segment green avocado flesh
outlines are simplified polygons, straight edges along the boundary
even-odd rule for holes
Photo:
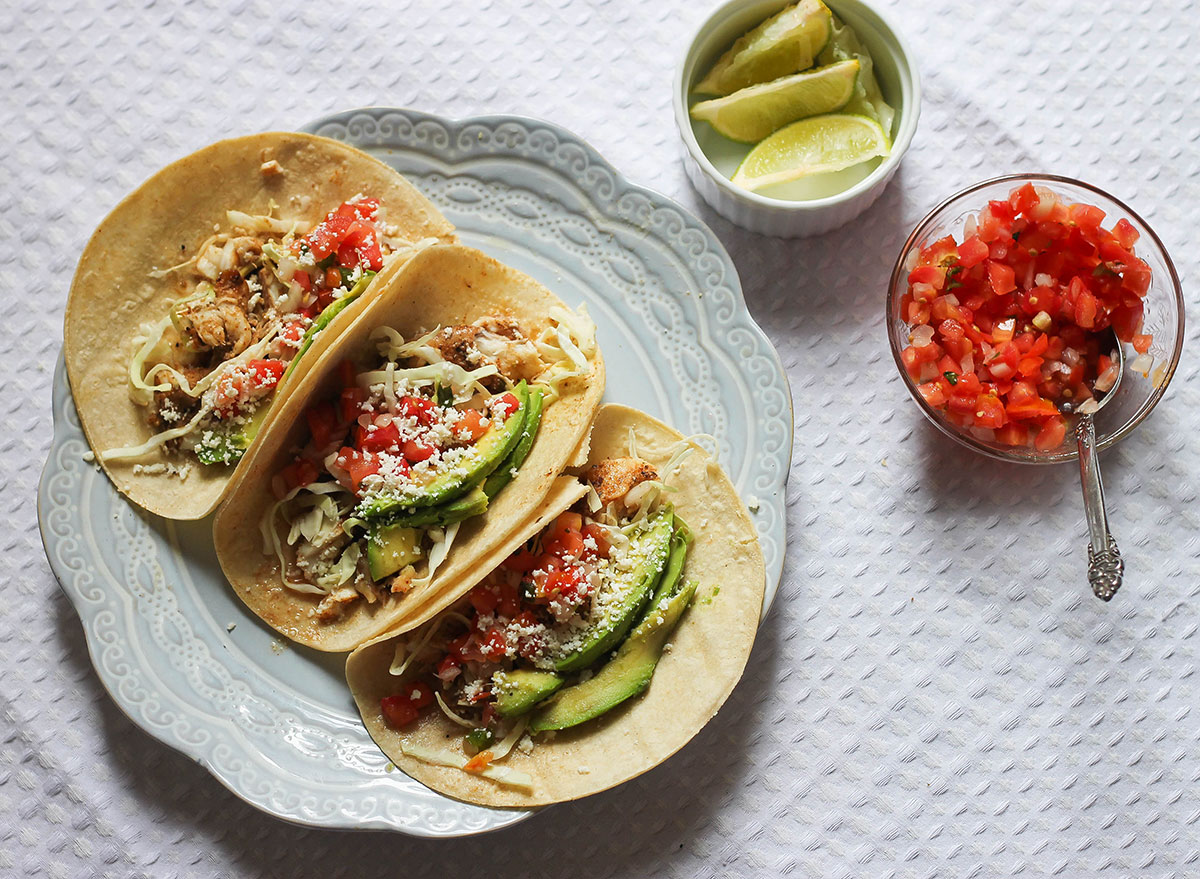
[[[438,526],[443,527],[486,512],[489,500],[481,486],[477,485],[465,494],[442,505],[420,509],[410,513],[400,513],[386,520],[390,524],[396,524],[411,527],[429,527]]]
[[[689,548],[694,539],[691,531],[681,518],[674,516],[674,530],[671,536],[669,554],[658,588],[648,604],[647,616],[668,597],[674,595]]]
[[[493,424],[474,446],[472,455],[467,456],[462,463],[438,475],[417,494],[400,497],[381,496],[369,498],[360,504],[354,515],[367,519],[386,519],[390,521],[405,515],[410,515],[420,509],[444,504],[475,488],[506,459],[520,440],[530,407],[530,391],[524,380],[511,391],[519,402],[519,408],[500,425]]]
[[[540,425],[544,397],[542,388],[532,388],[529,394],[529,404],[522,433],[519,439],[508,456],[485,480],[483,489],[489,499],[495,497],[514,477],[514,472],[519,469],[529,454]]]
[[[377,581],[406,567],[419,561],[423,555],[421,548],[421,532],[416,528],[390,524],[373,527],[368,534],[367,545],[367,558],[369,571],[373,580]]]
[[[335,317],[355,301],[367,288],[375,276],[375,272],[365,272],[347,294],[331,303],[318,315],[302,337],[300,346],[284,374],[284,379],[292,372],[296,365],[314,342],[316,335],[328,326]]]
[[[563,678],[553,673],[535,670],[520,669],[496,674],[493,679],[496,713],[503,717],[514,717],[527,713],[537,704],[561,688],[564,682]]]
[[[421,537],[418,530],[436,526],[443,527],[482,514],[488,507],[488,497],[479,485],[464,495],[439,506],[422,509],[410,514],[401,514],[388,519],[371,522],[368,526],[367,557],[372,578],[377,581],[420,559],[423,554],[420,548]]]
[[[209,437],[200,439],[194,450],[198,460],[204,464],[234,464],[238,462],[249,447],[259,432],[271,406],[271,399],[267,398],[261,401],[245,423],[227,431],[214,430]]]
[[[555,670],[563,672],[577,671],[587,667],[620,642],[649,598],[655,591],[669,557],[674,517],[669,507],[654,515],[641,530],[631,537],[629,552],[641,557],[641,561],[633,571],[627,573],[620,583],[610,583],[619,593],[608,605],[606,612],[583,634],[580,646],[555,660]]]
[[[673,585],[663,601],[654,605],[613,656],[592,678],[558,692],[557,696],[535,713],[528,728],[535,732],[566,729],[586,722],[600,716],[619,704],[643,692],[649,684],[665,644],[694,595],[697,585],[696,581],[691,581],[680,589]]]

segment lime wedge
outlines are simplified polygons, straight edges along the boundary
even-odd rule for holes
[[[846,60],[807,72],[782,77],[771,82],[741,89],[730,95],[695,104],[690,111],[693,118],[707,122],[722,135],[740,142],[755,143],[783,126],[800,119],[841,109],[852,98],[860,65],[857,60]]]
[[[843,114],[814,116],[791,124],[763,140],[748,153],[731,179],[734,184],[751,191],[817,174],[841,170],[879,156],[887,155],[890,150],[890,140],[878,122],[863,116]]]
[[[842,112],[868,116],[878,121],[887,133],[891,131],[895,111],[884,98],[874,74],[874,63],[865,46],[850,27],[846,26],[834,16],[833,20],[832,33],[829,41],[816,60],[817,65],[826,65],[852,58],[859,60],[861,68],[852,97]]]
[[[739,38],[695,87],[695,91],[721,96],[727,95],[739,89],[808,69],[829,40],[832,24],[831,13],[821,0],[802,0],[795,5],[787,8]]]

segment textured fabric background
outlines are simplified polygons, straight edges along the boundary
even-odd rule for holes
[[[268,4],[254,0],[131,4],[10,1],[0,7],[0,225],[4,322],[0,335],[0,482],[4,498],[0,548],[0,875],[71,876],[674,876],[1200,876],[1200,715],[1196,714],[1200,561],[1195,484],[1200,444],[1195,228],[1200,217],[1200,100],[1195,84],[1197,2],[885,2],[920,58],[925,97],[920,129],[900,172],[882,199],[854,226],[810,241],[770,241],[737,230],[700,205],[682,173],[670,107],[671,70],[709,2],[540,2]],[[97,684],[73,610],[55,586],[37,538],[34,488],[50,434],[49,388],[73,264],[92,228],[125,193],[166,162],[223,136],[295,126],[334,110],[371,104],[410,106],[452,116],[508,111],[552,119],[588,139],[624,173],[693,207],[725,242],[739,268],[751,310],[778,347],[791,378],[796,414],[789,553],[777,605],[762,630],[745,679],[719,717],[673,760],[618,790],[544,812],[494,836],[448,842],[299,829],[253,811],[192,763],[133,727]],[[1128,559],[1125,590],[1107,607],[1084,595],[1085,533],[1074,468],[1028,469],[974,458],[933,433],[907,398],[889,357],[881,318],[886,275],[903,236],[931,205],[959,187],[1000,172],[1038,169],[1085,177],[1131,203],[1161,234],[1183,278],[1192,328],[1172,391],[1138,433],[1104,457],[1114,530]]]

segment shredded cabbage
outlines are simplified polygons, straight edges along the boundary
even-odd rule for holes
[[[468,760],[454,753],[405,742],[400,742],[400,749],[403,754],[431,765],[436,765],[465,770]],[[471,774],[487,778],[500,784],[506,786],[530,789],[533,785],[533,778],[526,773],[506,767],[490,763],[480,771]]]
[[[585,498],[589,512],[595,513],[601,509],[603,505],[598,493],[594,486],[588,483],[588,489]]]
[[[309,230],[310,224],[302,221],[286,220],[264,215],[254,215],[236,210],[226,210],[227,221],[234,227],[250,232],[284,235],[306,234]]]
[[[352,541],[343,552],[336,563],[326,573],[319,575],[316,579],[316,585],[320,587],[327,593],[347,582],[356,573],[362,549],[357,541]]]
[[[212,385],[223,372],[254,359],[260,359],[279,330],[280,326],[276,323],[267,327],[263,337],[236,357],[226,361],[191,387],[175,369],[159,363],[147,373],[143,370],[144,356],[154,349],[149,338],[143,345],[131,364],[130,378],[132,385],[135,373],[140,373],[140,380],[130,391],[131,397],[138,402],[137,391],[151,393],[156,390],[168,390],[170,385],[147,385],[144,380],[145,375],[154,374],[163,369],[178,377],[184,390],[192,396],[200,395]],[[98,457],[101,461],[130,459],[144,456],[165,443],[192,433],[214,409],[212,401],[205,400],[196,414],[186,425],[166,430],[152,436],[144,442],[135,446],[106,450],[99,453]]]
[[[405,342],[403,336],[393,328],[381,325],[372,332],[371,339],[376,342],[379,355],[393,361],[409,357],[418,357],[431,364],[442,362],[444,358],[439,350],[429,343],[440,330],[440,326],[410,342]]]
[[[389,412],[397,412],[397,401],[395,391],[395,377],[396,365],[393,361],[388,361],[385,367],[386,380],[383,383],[384,396]]]
[[[430,529],[428,533],[433,543],[428,556],[428,569],[425,576],[413,581],[410,588],[422,588],[429,585],[437,569],[445,560],[459,530],[460,522],[455,522],[444,529],[436,528]]]
[[[428,626],[425,633],[413,649],[409,650],[405,641],[398,641],[392,663],[389,667],[389,673],[394,676],[402,676],[415,657],[423,651],[433,637],[447,620],[452,619],[462,622],[468,629],[473,624],[464,616],[455,612],[445,612],[433,623]]]
[[[461,717],[451,710],[444,700],[439,692],[436,692],[435,698],[440,708],[443,712],[452,722],[469,729],[474,729],[477,725],[473,722]]]
[[[686,458],[696,450],[705,451],[695,441],[704,438],[712,438],[705,435],[696,435],[679,441],[671,447],[671,455],[662,469],[659,480],[647,480],[638,484],[627,493],[623,501],[626,507],[638,506],[637,511],[624,526],[626,531],[639,527],[641,522],[648,516],[663,492],[674,492],[679,489],[669,483],[670,478],[676,474]],[[630,427],[628,437],[629,449],[632,457],[637,457],[634,430]],[[611,517],[615,519],[615,501],[606,512]]]
[[[493,748],[489,749],[493,751],[493,762],[499,761],[508,755],[527,727],[527,719],[522,717],[503,740]]]
[[[267,555],[274,554],[279,563],[281,582],[286,587],[305,594],[325,595],[327,591],[306,581],[294,582],[287,579],[287,563],[275,524],[276,515],[303,490],[317,495],[328,494],[343,490],[335,483],[314,483],[307,486],[297,486],[269,508],[260,523],[260,531],[263,538],[263,552]]]
[[[577,313],[560,306],[553,306],[547,314],[554,323],[543,330],[534,341],[540,357],[550,364],[537,379],[538,384],[544,385],[547,389],[545,403],[550,404],[560,396],[560,388],[566,382],[578,376],[591,374],[589,358],[596,352],[595,325],[588,314],[585,304],[581,304]]]
[[[287,538],[288,545],[294,545],[302,535],[306,542],[313,543],[330,536],[333,530],[339,527],[340,515],[344,510],[334,499],[332,491],[311,492],[309,496],[301,499],[301,503],[310,508],[291,520],[291,526]],[[341,487],[328,483],[316,483],[321,486],[330,485],[336,490]]]
[[[97,456],[100,461],[124,460],[142,457],[165,443],[188,434],[196,428],[204,417],[211,413],[211,407],[202,409],[185,425],[158,433],[139,445],[106,450],[99,452]]]
[[[195,256],[183,262],[165,269],[154,269],[148,272],[149,277],[156,279],[162,279],[179,270],[194,264],[198,257]]]
[[[495,365],[486,365],[470,371],[448,361],[404,369],[398,368],[389,361],[388,368],[360,373],[356,383],[365,390],[374,385],[384,385],[386,395],[388,388],[394,389],[396,380],[404,381],[409,387],[417,387],[435,385],[449,386],[454,393],[456,403],[471,398],[476,392],[491,394],[481,383],[481,379],[500,373]]]
[[[290,283],[299,267],[298,261],[285,249],[275,242],[267,242],[262,245],[262,252],[264,260],[278,279],[285,284]]]
[[[134,343],[138,347],[129,365],[130,395],[136,404],[145,406],[151,402],[153,392],[169,390],[170,385],[166,383],[150,385],[144,379],[149,375],[158,374],[159,368],[148,372],[145,368],[145,362],[153,353],[161,341],[163,335],[172,322],[169,315],[144,330],[144,335],[135,339]]]
[[[146,363],[156,352],[168,327],[174,323],[175,309],[179,304],[214,295],[213,287],[206,282],[201,282],[193,293],[175,303],[164,318],[143,329],[143,334],[133,340],[136,350],[129,366],[130,396],[136,404],[146,406],[151,402],[153,392],[170,390],[171,383],[148,385],[145,379],[166,369],[185,392],[194,397],[203,391],[194,389],[182,374],[175,368],[160,362],[147,369]]]

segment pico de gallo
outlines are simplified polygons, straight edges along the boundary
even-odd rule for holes
[[[480,730],[467,739],[481,750],[495,740],[497,715],[492,679],[496,673],[520,660],[552,671],[551,649],[554,636],[577,629],[568,623],[582,619],[583,605],[593,597],[612,553],[612,540],[618,538],[615,529],[570,510],[560,515],[544,533],[514,554],[471,591],[459,614],[445,619],[436,643],[427,652],[426,674],[405,685],[398,694],[381,699],[381,711],[390,724],[401,729],[417,719],[421,709],[434,704],[434,685],[446,704],[474,717]]]
[[[336,314],[353,302],[395,253],[432,243],[404,241],[387,222],[378,200],[360,195],[339,205],[316,224],[228,210],[228,228],[211,235],[188,261],[153,275],[174,278],[179,297],[168,314],[137,337],[129,371],[131,398],[146,409],[146,419],[154,434],[146,443],[130,448],[108,450],[100,456],[106,460],[141,457],[158,448],[188,452],[203,465],[236,464],[256,434],[273,393],[289,369]]]
[[[277,558],[284,586],[319,599],[313,611],[320,621],[338,620],[350,604],[410,592],[415,586],[429,582],[449,551],[461,523],[485,512],[490,501],[515,477],[533,447],[544,407],[552,405],[560,382],[591,369],[585,358],[580,366],[552,340],[559,332],[574,333],[573,352],[594,351],[594,327],[582,314],[552,324],[534,338],[511,316],[488,316],[468,325],[436,328],[408,341],[391,327],[379,327],[372,333],[379,355],[366,369],[347,360],[339,364],[337,394],[311,403],[303,413],[306,439],[271,481],[276,500],[263,521],[264,552]]]
[[[901,353],[904,369],[925,402],[956,425],[1000,445],[1050,451],[1060,447],[1067,434],[1067,422],[1059,406],[1069,402],[1076,413],[1096,410],[1095,394],[1110,391],[1117,377],[1116,351],[1112,350],[1110,328],[1120,343],[1129,343],[1141,357],[1130,366],[1146,373],[1152,336],[1143,332],[1144,300],[1151,284],[1151,269],[1134,251],[1140,233],[1123,217],[1107,230],[1102,224],[1106,213],[1093,205],[1066,202],[1051,190],[1028,183],[1012,191],[1008,200],[992,200],[968,222],[961,242],[948,235],[922,248],[909,268],[908,287],[899,306],[909,329],[909,343]]]
[[[533,748],[532,734],[569,728],[589,721],[643,690],[649,683],[664,642],[694,594],[696,582],[684,583],[681,574],[692,535],[668,504],[659,502],[665,487],[654,467],[635,457],[602,460],[588,472],[589,495],[574,508],[561,514],[471,590],[465,599],[425,627],[398,641],[390,672],[400,678],[395,692],[380,699],[382,720],[398,731],[413,726],[425,712],[439,714],[462,731],[462,752],[430,751],[405,744],[404,753],[432,763],[457,767],[508,784],[516,783],[511,771],[494,765],[516,747]],[[667,464],[669,473],[682,454]]]

